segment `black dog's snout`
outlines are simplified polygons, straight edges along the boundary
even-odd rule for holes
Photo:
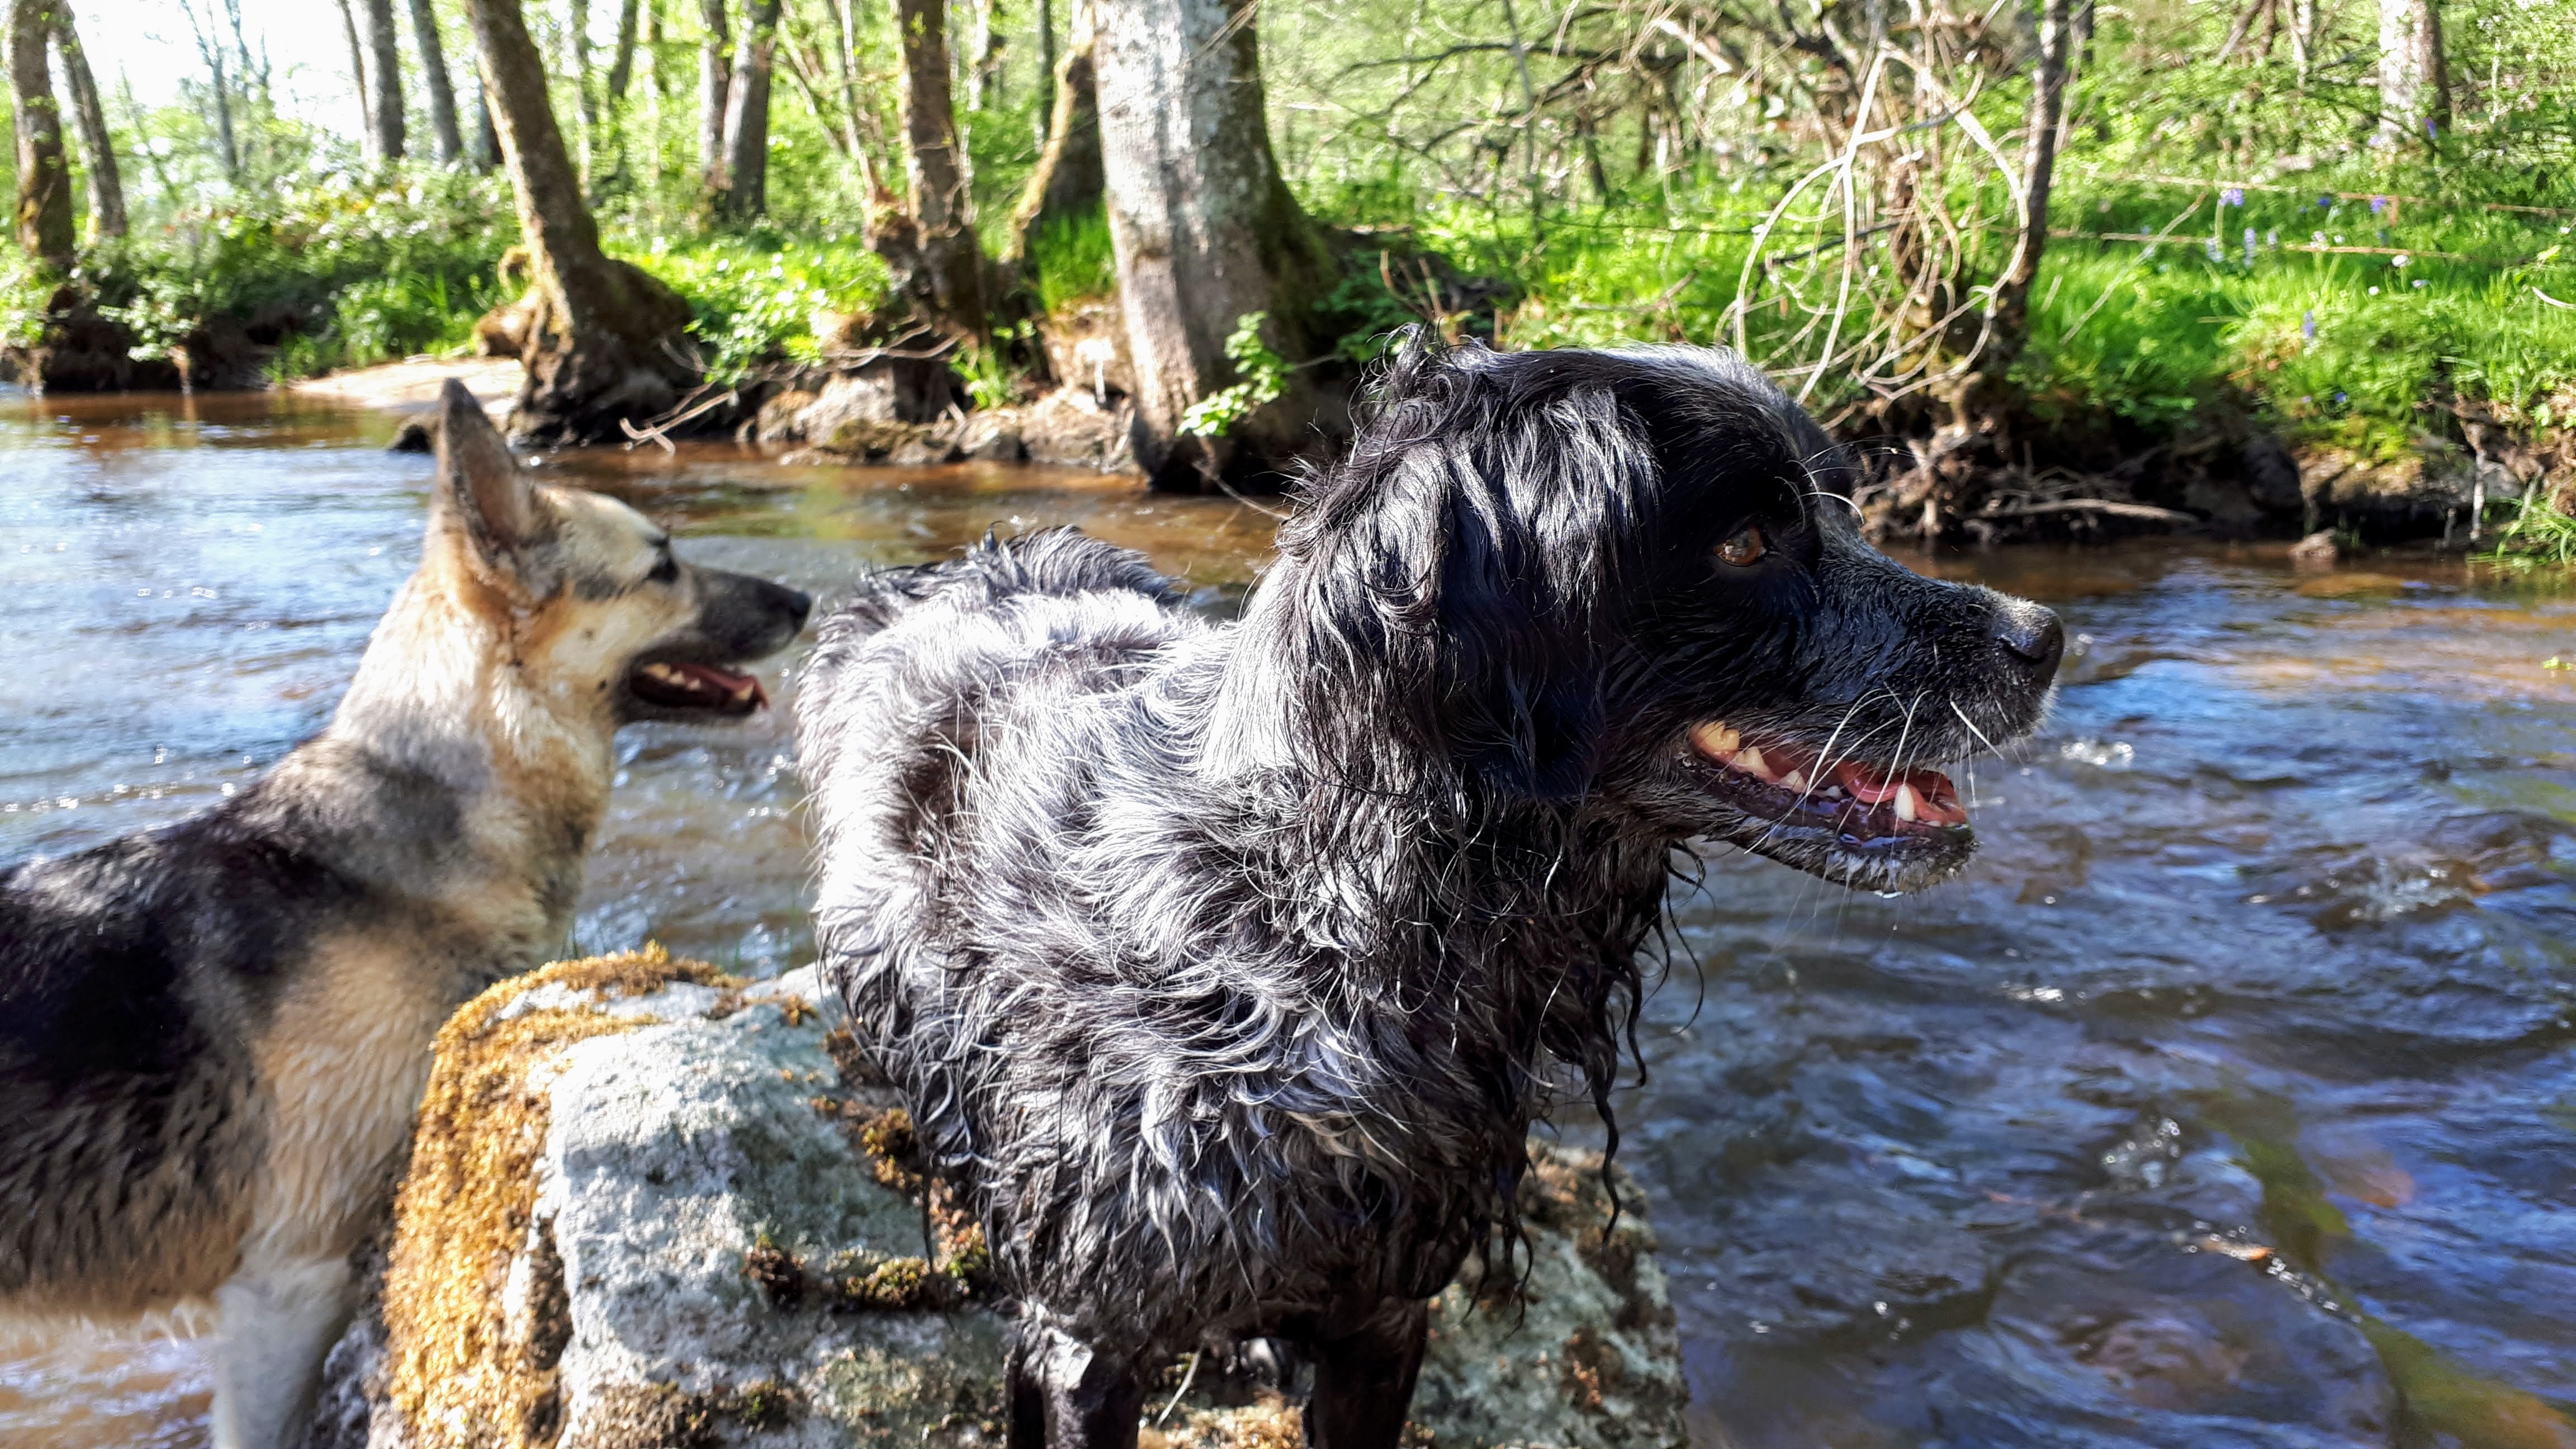
[[[1996,609],[1988,632],[2007,663],[2017,671],[2026,673],[2034,683],[2045,685],[2053,676],[2064,651],[2064,629],[2055,612],[2031,603],[2015,600]]]
[[[813,602],[812,596],[802,591],[781,586],[782,605],[792,615],[795,630],[801,631],[810,616]]]

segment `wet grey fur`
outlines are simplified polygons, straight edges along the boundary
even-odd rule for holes
[[[1022,1318],[1012,1443],[1132,1444],[1138,1374],[1201,1341],[1263,1335],[1305,1344],[1318,1366],[1306,1432],[1317,1445],[1394,1444],[1421,1347],[1421,1307],[1471,1252],[1509,1234],[1528,1127],[1569,1091],[1607,1106],[1676,844],[1702,833],[1756,843],[1757,825],[1709,797],[1681,740],[1692,722],[1726,712],[1823,737],[1838,722],[1910,764],[1956,758],[1973,744],[1948,710],[1878,705],[1892,681],[1977,705],[1995,741],[2031,727],[2046,685],[1984,658],[1998,621],[2045,611],[1906,573],[1858,542],[1834,499],[1840,457],[1798,409],[1732,357],[1706,352],[1495,354],[1410,348],[1395,362],[1351,458],[1310,485],[1240,623],[1208,623],[1137,556],[1066,530],[983,543],[952,562],[873,575],[824,612],[795,713],[817,831],[819,948],[868,1048],[913,1101],[917,1133],[942,1172],[967,1185]],[[1763,581],[1712,580],[1709,549],[1751,515],[1768,519],[1787,561]],[[1910,887],[1954,868],[1825,855],[1801,865]]]

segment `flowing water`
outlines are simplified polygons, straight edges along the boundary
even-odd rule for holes
[[[1856,897],[1733,852],[1710,851],[1674,906],[1680,952],[1646,1012],[1647,1083],[1620,1100],[1625,1158],[1649,1189],[1689,1360],[1695,1439],[1705,1446],[2576,1446],[2576,669],[2576,599],[2480,581],[2432,559],[2301,576],[2278,548],[2160,544],[1908,560],[2038,597],[2062,610],[2074,640],[2053,725],[1969,781],[1985,850],[1963,880],[1915,899]],[[428,463],[383,451],[392,423],[333,403],[242,397],[0,400],[0,637],[14,677],[0,720],[0,861],[78,848],[202,808],[320,726],[418,544]],[[1122,482],[1042,469],[791,470],[726,447],[568,458],[557,474],[618,493],[672,524],[687,556],[824,590],[856,566],[934,557],[994,527],[1072,522],[1145,551],[1228,609],[1267,550],[1272,520],[1236,502],[1146,497]],[[647,936],[749,972],[803,960],[803,846],[785,734],[775,714],[738,727],[635,727],[570,948],[622,946]],[[0,1444],[199,1444],[204,1370],[188,1342],[0,1347]]]

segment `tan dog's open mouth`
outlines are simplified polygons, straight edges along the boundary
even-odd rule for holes
[[[642,664],[629,675],[628,687],[637,699],[660,708],[733,716],[748,715],[768,704],[764,690],[758,678],[705,663],[663,661]]]

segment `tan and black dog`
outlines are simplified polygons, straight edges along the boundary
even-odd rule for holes
[[[333,722],[260,781],[206,814],[65,858],[32,860],[0,874],[0,1326],[150,1321],[213,1306],[220,1314],[214,1425],[221,1449],[272,1449],[305,1417],[321,1360],[351,1311],[350,1254],[386,1205],[427,1072],[432,1035],[452,1010],[491,982],[538,965],[564,939],[614,774],[613,734],[623,722],[746,716],[765,702],[758,682],[732,667],[782,648],[804,624],[810,600],[791,588],[678,562],[664,531],[614,499],[531,481],[466,391],[452,382],[441,401],[439,457],[423,560],[379,625]]]

